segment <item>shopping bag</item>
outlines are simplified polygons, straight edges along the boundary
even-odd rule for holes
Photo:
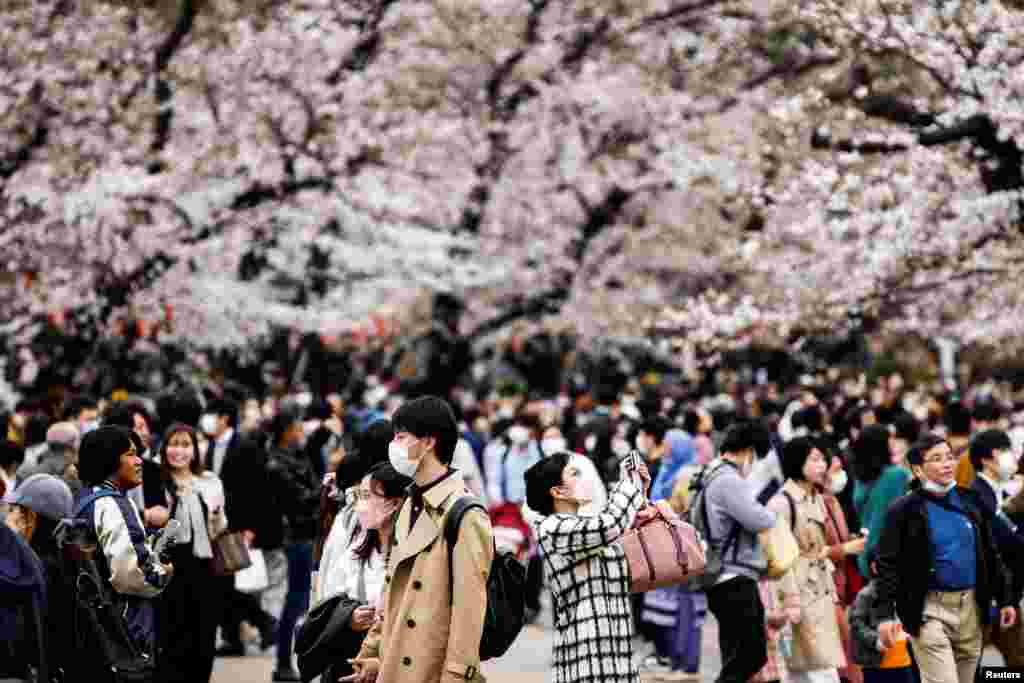
[[[257,593],[266,589],[270,583],[262,550],[249,548],[249,556],[251,564],[246,568],[235,573],[235,586],[238,591],[245,593]]]

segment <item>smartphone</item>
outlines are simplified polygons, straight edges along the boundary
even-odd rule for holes
[[[621,465],[624,475],[629,477],[630,481],[640,488],[643,485],[637,472],[642,462],[642,457],[638,450],[633,450],[624,457]]]

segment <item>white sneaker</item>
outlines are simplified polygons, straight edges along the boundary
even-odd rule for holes
[[[640,667],[640,672],[650,674],[667,674],[672,672],[672,664],[670,659],[656,656],[657,655],[649,655],[643,661]]]

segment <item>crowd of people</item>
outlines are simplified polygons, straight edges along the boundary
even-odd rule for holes
[[[555,682],[700,679],[703,625],[707,611],[718,621],[723,683],[794,681],[862,683],[969,683],[986,644],[996,645],[1010,666],[1024,661],[1024,634],[1019,611],[1024,581],[1024,492],[1018,472],[1024,437],[1024,395],[1013,385],[981,381],[962,393],[943,384],[909,387],[898,374],[868,382],[863,375],[830,372],[784,388],[767,381],[735,382],[714,393],[654,385],[634,378],[542,393],[516,382],[488,388],[460,385],[447,396],[401,396],[398,381],[372,376],[358,395],[315,395],[303,388],[260,397],[184,388],[149,398],[68,398],[57,405],[22,402],[8,416],[0,457],[0,480],[7,525],[0,528],[0,679],[71,681],[83,674],[114,681],[98,648],[82,649],[88,620],[66,617],[84,610],[67,530],[82,527],[96,540],[96,564],[125,624],[131,651],[153,667],[153,681],[210,681],[215,659],[274,650],[273,681],[320,680],[391,683],[479,680],[489,575],[497,552],[512,552],[524,565],[526,622],[541,618],[543,590],[550,589],[555,635],[552,668]],[[657,509],[652,504],[698,524],[719,566],[705,581],[630,595],[627,560],[615,539]],[[768,572],[771,532],[788,528],[799,555],[780,576]],[[447,510],[465,496],[484,502],[486,511],[470,508],[450,544],[443,534]],[[222,563],[231,541],[243,544],[252,562],[245,583]],[[332,630],[332,656],[315,647],[324,614]],[[633,450],[644,456],[636,477],[623,475],[622,465]]]

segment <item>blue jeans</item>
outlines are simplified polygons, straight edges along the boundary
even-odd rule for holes
[[[311,588],[312,556],[312,542],[300,542],[286,545],[284,550],[288,563],[288,590],[283,611],[280,620],[277,642],[277,669],[291,668],[294,634],[298,622],[308,610]]]

